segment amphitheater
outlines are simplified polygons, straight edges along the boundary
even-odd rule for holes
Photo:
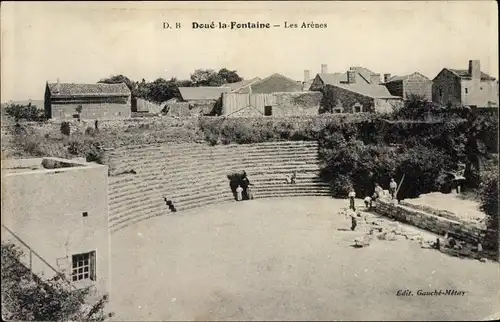
[[[329,197],[329,187],[319,179],[318,148],[316,142],[276,142],[256,144],[211,146],[200,144],[170,144],[124,147],[108,151],[106,161],[109,167],[109,224],[111,235],[112,294],[109,309],[115,312],[115,320],[374,320],[481,319],[498,311],[498,285],[490,282],[498,279],[498,264],[451,257],[433,250],[421,249],[419,244],[409,240],[387,241],[378,240],[369,247],[358,249],[351,247],[353,239],[362,236],[367,228],[362,225],[355,232],[349,231],[349,220],[337,214],[347,202]],[[255,200],[236,202],[229,186],[228,173],[246,170],[253,187]],[[463,297],[396,296],[397,290],[427,291],[452,289],[467,292]],[[297,172],[297,184],[286,184],[285,175]]]
[[[110,169],[109,186],[110,229],[114,231],[141,220],[172,213],[163,198],[171,201],[177,211],[185,210],[202,206],[232,201],[234,197],[229,186],[228,174],[245,170],[253,184],[255,198],[303,196],[329,196],[329,187],[318,178],[319,167],[317,153],[317,142],[280,142],[243,145],[211,146],[200,144],[182,144],[129,147],[115,150],[110,153],[108,165]],[[285,175],[291,175],[293,171],[297,172],[296,184],[286,184]]]

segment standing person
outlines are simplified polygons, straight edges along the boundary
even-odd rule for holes
[[[251,187],[250,188],[250,184],[247,188],[246,192],[249,200],[253,200],[254,199]]]
[[[357,218],[356,220],[357,215],[355,211],[354,210],[350,210],[349,212],[349,216],[351,219],[351,230],[354,231],[357,225]]]
[[[389,186],[389,190],[391,195],[391,199],[394,199],[397,188],[397,184],[394,179],[395,178],[391,178],[391,180]]]
[[[381,186],[377,183],[376,182],[375,189],[376,199],[379,199],[383,194],[383,190]]]
[[[243,189],[239,184],[238,187],[236,189],[237,197],[237,201],[241,201],[242,199],[242,195]]]
[[[294,171],[291,178],[291,183],[294,184],[296,183],[297,174],[296,171]]]
[[[348,196],[350,200],[350,206],[349,208],[353,210],[355,210],[355,197],[356,195],[353,189],[351,189],[348,195]]]
[[[94,124],[95,122],[95,130],[98,131],[98,120],[95,120]]]
[[[250,184],[249,180],[245,171],[244,170],[242,175],[241,182],[243,183],[241,183],[243,190],[243,194],[242,198],[245,200],[247,200],[249,199],[248,195],[248,191],[247,191]]]
[[[368,196],[364,198],[365,207],[368,209],[372,208],[371,207],[371,197]]]

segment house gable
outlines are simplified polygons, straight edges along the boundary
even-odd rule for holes
[[[298,92],[302,91],[302,85],[301,83],[284,76],[276,73],[251,85],[251,93],[263,93],[286,92]]]

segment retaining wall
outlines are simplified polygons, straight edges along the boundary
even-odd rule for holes
[[[398,205],[386,200],[377,200],[376,212],[380,214],[404,223],[407,223],[436,234],[443,235],[447,232],[456,238],[472,245],[476,245],[480,241],[485,249],[498,251],[496,247],[499,236],[497,231],[482,229],[471,223],[462,222],[430,214],[421,210],[411,208],[407,206]]]

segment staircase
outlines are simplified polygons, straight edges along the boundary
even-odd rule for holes
[[[20,262],[27,268],[28,268],[32,277],[41,278],[40,273],[38,270],[35,273],[35,266],[39,269],[43,266],[43,272],[48,271],[52,272],[54,276],[59,276],[60,279],[64,281],[67,286],[68,290],[75,290],[76,288],[65,276],[64,274],[60,272],[53,266],[49,263],[35,251],[10,229],[3,224],[1,224],[1,228],[2,242],[7,242],[11,243],[17,247],[23,252],[23,256],[19,257]]]
[[[278,142],[242,145],[209,146],[204,144],[173,144],[124,147],[111,152],[108,163],[109,169],[109,226],[113,232],[134,223],[157,216],[168,215],[192,208],[218,203],[235,201],[229,185],[228,174],[245,170],[252,185],[252,190],[255,198],[302,196],[330,196],[328,184],[322,183],[318,176],[319,169],[317,151],[317,142],[295,141]],[[286,184],[285,175],[290,176],[294,170],[297,174],[296,184]]]

